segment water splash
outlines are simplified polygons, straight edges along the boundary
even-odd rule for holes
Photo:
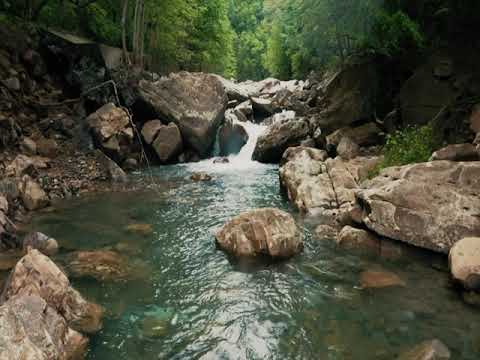
[[[241,122],[237,120],[233,120],[233,123],[241,125],[246,131],[249,137],[248,142],[244,145],[239,153],[228,156],[228,163],[216,163],[214,162],[216,158],[207,159],[197,163],[190,163],[185,165],[192,171],[210,172],[227,172],[263,168],[269,166],[252,160],[252,156],[258,139],[265,131],[268,127],[266,125],[251,123],[253,122]]]

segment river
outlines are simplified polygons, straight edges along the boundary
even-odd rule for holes
[[[394,261],[350,253],[336,248],[333,241],[319,241],[313,237],[310,223],[298,215],[279,192],[278,167],[251,162],[250,157],[262,127],[254,124],[246,124],[250,139],[239,155],[231,156],[229,164],[214,164],[212,159],[193,164],[157,167],[152,172],[161,190],[105,194],[66,201],[57,205],[55,211],[36,216],[32,227],[58,239],[64,253],[71,250],[113,247],[125,253],[141,276],[129,282],[100,283],[90,279],[74,279],[73,284],[88,298],[104,306],[108,310],[103,330],[91,338],[88,360],[214,359],[350,359],[354,360],[393,359],[402,351],[424,340],[438,338],[449,346],[455,359],[478,359],[480,354],[480,314],[464,304],[450,286],[446,269],[446,259],[419,251],[412,256]],[[305,233],[305,251],[289,261],[276,263],[235,262],[216,248],[213,233],[229,218],[245,210],[266,206],[284,209],[294,214]],[[395,272],[407,283],[406,287],[372,290],[359,288],[360,271],[379,267]],[[126,226],[136,223],[152,224],[154,233],[144,236],[126,231]],[[205,171],[213,177],[212,182],[194,182],[189,179],[191,172]],[[138,179],[146,174],[135,174]]]

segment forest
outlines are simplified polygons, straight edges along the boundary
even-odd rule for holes
[[[230,78],[259,80],[270,75],[281,79],[305,78],[311,70],[322,70],[346,62],[355,57],[369,55],[398,59],[406,55],[413,57],[428,48],[437,46],[450,37],[471,33],[480,5],[476,0],[391,0],[200,0],[15,0],[0,0],[0,10],[5,14],[11,14],[47,27],[71,32],[113,46],[123,47],[130,51],[148,54],[148,63],[154,71],[164,73],[179,70],[214,72]]]

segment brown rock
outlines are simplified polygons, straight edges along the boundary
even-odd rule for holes
[[[480,104],[476,104],[473,108],[470,118],[470,128],[475,134],[480,133]]]
[[[87,120],[86,120],[94,136],[94,138],[98,146],[108,151],[109,155],[120,158],[124,158],[126,150],[133,140],[133,131],[131,127],[128,113],[124,109],[117,107],[114,104],[110,103],[105,105],[94,113],[88,116]]]
[[[143,236],[147,236],[153,233],[153,228],[151,224],[150,224],[134,223],[136,224],[131,224],[126,227],[126,231],[130,233],[138,234]]]
[[[397,275],[393,273],[387,271],[379,270],[370,270],[360,273],[360,284],[363,289],[372,288],[400,287],[406,286],[406,283]]]
[[[467,143],[463,144],[449,145],[433,153],[429,161],[447,160],[452,161],[475,161],[480,160],[480,158],[475,145]]]
[[[103,310],[97,305],[86,301],[76,290],[72,288],[68,279],[62,271],[47,257],[39,252],[38,250],[32,249],[17,263],[8,280],[1,297],[1,302],[7,301],[15,296],[22,295],[31,295],[38,296],[46,301],[48,305],[54,309],[64,317],[71,328],[86,333],[93,333],[97,331],[102,327],[101,318]]]
[[[435,339],[434,340],[426,341],[418,345],[409,351],[402,354],[397,360],[447,360],[451,358],[451,354],[449,350],[446,345],[439,340]]]
[[[55,255],[58,251],[58,244],[55,239],[51,238],[44,234],[39,232],[34,232],[26,235],[24,239],[22,245],[23,250],[26,251],[30,248],[35,249],[47,256]]]
[[[21,154],[16,156],[16,158],[7,166],[6,171],[7,176],[20,177],[26,174],[31,175],[35,174],[39,169],[44,169],[48,166],[45,160],[39,157],[29,157]]]
[[[26,208],[31,211],[40,209],[48,206],[50,202],[47,195],[43,190],[38,183],[34,181],[27,175],[25,175],[20,184],[19,189],[20,194],[23,203]]]
[[[379,238],[374,234],[365,230],[361,229],[354,228],[350,226],[345,226],[338,235],[336,239],[337,244],[341,247],[346,249],[359,250],[365,250],[376,254],[380,253],[381,242]]]
[[[225,122],[220,128],[218,136],[219,138],[220,156],[228,156],[232,154],[238,154],[241,150],[243,146],[247,143],[249,137],[248,134],[243,126],[237,123],[234,123],[233,119],[227,117]]]
[[[63,360],[74,360],[82,358],[87,351],[88,339],[76,331],[71,329],[63,317],[41,297],[34,295],[24,294],[15,296],[10,299],[0,307],[0,336],[1,340],[0,355],[0,360],[50,360],[54,359]]]
[[[97,251],[80,251],[69,254],[66,261],[66,270],[71,276],[76,278],[85,277],[89,277],[101,282],[110,281],[125,281],[132,278],[132,270],[126,257],[114,251],[101,250]]]
[[[194,181],[197,182],[203,181],[201,182],[207,182],[212,180],[212,178],[209,174],[201,172],[197,172],[199,173],[193,173],[190,178]]]
[[[339,230],[335,227],[330,225],[322,224],[324,225],[320,225],[315,228],[315,235],[318,240],[332,240],[332,241],[337,237]]]
[[[52,139],[42,138],[37,140],[37,150],[40,155],[46,157],[51,158],[55,158],[58,154],[59,148],[57,142]]]
[[[21,152],[26,154],[29,155],[36,155],[37,153],[37,144],[31,138],[27,137],[25,137],[20,144],[20,148]]]
[[[288,258],[302,251],[303,245],[302,234],[298,228],[293,218],[290,214],[274,208],[265,208],[250,211],[241,214],[227,222],[216,235],[217,244],[220,248],[233,255],[241,257],[248,256],[268,255],[274,258]]]
[[[147,144],[152,144],[162,126],[163,126],[160,120],[151,120],[153,121],[148,121],[143,127],[141,132],[143,137],[143,138]]]
[[[155,140],[152,145],[160,160],[165,163],[172,160],[179,155],[180,155],[183,150],[183,146],[182,137],[179,129],[177,125],[171,122],[168,126],[161,126],[158,130],[157,136]]]
[[[450,269],[453,279],[461,284],[466,290],[480,290],[480,237],[471,237],[467,238],[464,238],[454,244],[450,250],[449,257],[449,263]]]
[[[338,155],[343,159],[345,160],[349,160],[354,158],[358,156],[360,151],[360,149],[358,145],[352,140],[348,137],[343,137],[338,145],[337,150]]]
[[[327,143],[338,147],[340,143],[343,138],[348,138],[356,144],[360,146],[367,146],[374,145],[378,144],[382,137],[382,132],[378,126],[372,122],[356,127],[345,127],[338,130],[326,137]]]

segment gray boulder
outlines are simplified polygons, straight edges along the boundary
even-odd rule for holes
[[[155,140],[152,145],[157,155],[161,162],[165,163],[170,161],[180,155],[183,150],[183,146],[182,137],[179,129],[177,125],[173,123],[168,124],[170,125],[162,125],[159,129]]]
[[[362,189],[356,192],[356,201],[359,207],[363,209],[362,220],[367,227],[378,234],[393,239],[406,242],[412,245],[443,253],[448,253],[451,247],[462,238],[476,236],[480,233],[480,203],[478,195],[480,191],[480,162],[466,162],[435,161],[431,162],[384,169],[377,178],[362,184]]]
[[[248,134],[243,126],[237,123],[234,123],[231,119],[227,119],[221,127],[219,131],[219,136],[220,156],[228,156],[232,154],[236,154],[240,152],[243,146],[247,143],[249,138]]]
[[[297,146],[304,140],[308,138],[310,134],[309,122],[303,118],[293,118],[295,119],[280,120],[275,122],[269,126],[265,133],[258,138],[253,154],[253,160],[265,163],[279,163],[283,154],[287,148]]]
[[[138,88],[141,105],[145,105],[154,115],[165,123],[172,122],[177,125],[185,142],[201,156],[207,156],[213,145],[218,127],[223,119],[227,104],[227,97],[224,87],[218,77],[209,74],[181,72],[171,74],[167,77],[163,77],[156,82],[152,82],[144,80],[140,81]]]

